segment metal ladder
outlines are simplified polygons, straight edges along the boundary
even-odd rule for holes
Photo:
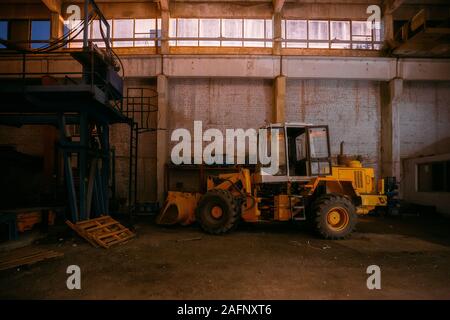
[[[139,136],[142,133],[156,131],[156,124],[151,123],[150,113],[157,112],[157,95],[156,91],[150,88],[141,88],[131,87],[127,89],[127,95],[124,100],[126,101],[124,111],[130,122],[130,137],[129,160],[129,176],[128,209],[130,216],[136,213],[137,208],[139,207],[138,194],[138,158]]]
[[[138,123],[132,120],[132,122],[130,125],[130,137],[129,160],[129,181],[128,192],[129,190],[128,199],[128,205],[130,216],[134,212],[137,199],[137,170],[138,164],[139,130]]]
[[[303,200],[303,196],[297,195],[290,195],[289,198],[289,204],[291,209],[292,215],[292,220],[297,221],[302,221],[306,220],[305,208]],[[296,204],[297,205],[292,205],[293,202],[298,202],[298,200],[300,201],[300,205]]]

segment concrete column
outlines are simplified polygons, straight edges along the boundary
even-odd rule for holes
[[[280,123],[285,122],[285,107],[286,85],[286,77],[284,76],[279,76],[274,79],[274,93],[273,116],[273,122],[276,123]]]
[[[51,12],[51,34],[50,38],[51,40],[55,40],[63,36],[64,29],[63,20],[59,13],[55,12]]]
[[[165,199],[165,165],[167,161],[168,153],[168,130],[167,132],[168,123],[167,116],[169,107],[168,98],[169,89],[168,86],[168,77],[164,75],[157,75],[158,108],[157,137],[157,148],[156,152],[157,162],[157,201],[162,205]]]
[[[282,16],[281,12],[274,12],[273,17],[273,40],[274,38],[273,47],[273,52],[272,50],[273,55],[281,55],[281,50],[282,46],[281,42],[282,38]]]
[[[381,164],[382,162],[381,171],[382,177],[389,176],[395,176],[399,182],[400,180],[400,134],[399,111],[399,105],[400,99],[403,89],[403,79],[396,78],[387,83],[382,83],[381,90]]]
[[[384,42],[388,47],[392,47],[394,44],[394,33],[393,18],[392,14],[385,14],[383,17],[383,30]]]
[[[169,52],[169,30],[170,16],[170,12],[167,10],[162,10],[161,13],[161,44],[160,53],[163,54],[168,54]]]

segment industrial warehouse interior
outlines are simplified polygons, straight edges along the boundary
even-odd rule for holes
[[[271,300],[450,300],[450,3],[446,0],[94,0],[0,0],[0,300],[263,300],[258,315],[269,315]],[[176,311],[178,315],[251,314],[250,309],[227,307],[212,311],[191,303]]]

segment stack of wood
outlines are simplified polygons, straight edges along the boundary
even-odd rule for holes
[[[0,254],[0,270],[5,270],[22,266],[29,265],[45,260],[61,257],[65,254],[51,250],[40,249],[34,248],[23,248]]]

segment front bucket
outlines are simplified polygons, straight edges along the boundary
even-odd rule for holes
[[[187,193],[181,192],[169,191],[168,196],[164,205],[162,209],[156,219],[157,224],[164,225],[173,225],[179,223],[183,225],[188,225],[195,221],[195,210],[199,199],[202,194],[196,193]]]

